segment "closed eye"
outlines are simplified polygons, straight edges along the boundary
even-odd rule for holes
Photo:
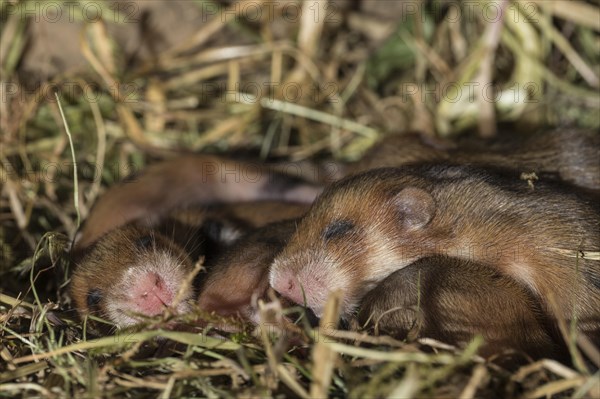
[[[322,235],[324,240],[327,241],[340,237],[345,235],[351,231],[355,228],[354,224],[350,221],[346,220],[342,220],[338,221],[335,221],[328,225],[325,229]]]
[[[154,243],[154,238],[150,235],[145,235],[141,237],[140,237],[135,241],[135,245],[140,249],[148,249],[152,247]]]
[[[97,289],[93,289],[88,292],[86,300],[87,304],[89,308],[92,308],[98,305],[102,299],[102,295],[101,291]]]

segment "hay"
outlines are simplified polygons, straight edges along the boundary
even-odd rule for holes
[[[134,3],[138,9],[116,9],[98,2],[103,18],[91,20],[83,3],[72,8],[74,20],[51,20],[43,2],[24,0],[0,2],[2,33],[0,41],[1,90],[0,119],[0,397],[251,397],[276,396],[387,397],[600,397],[599,375],[581,367],[575,370],[547,359],[510,372],[475,355],[478,339],[462,350],[426,339],[413,343],[338,330],[313,330],[301,324],[291,332],[285,328],[216,334],[193,327],[197,313],[175,321],[192,329],[181,333],[164,329],[168,314],[135,331],[122,331],[107,337],[94,337],[76,317],[66,294],[69,272],[65,253],[79,223],[103,189],[153,159],[191,150],[225,152],[237,147],[253,148],[262,158],[275,156],[296,160],[318,156],[355,160],[381,135],[418,128],[428,134],[453,135],[475,130],[484,135],[495,135],[496,121],[524,130],[550,125],[573,125],[598,129],[600,57],[598,53],[600,11],[596,3],[581,1],[509,1],[472,3],[368,1],[306,2],[181,2],[184,12],[170,28],[180,36],[159,36],[151,29],[169,15],[161,2]],[[37,27],[45,23],[46,28],[63,29],[61,43],[46,42]],[[135,50],[122,37],[134,37],[137,28],[143,32]],[[489,92],[468,93],[473,84],[493,85]],[[201,16],[185,30],[185,15]],[[151,12],[148,26],[142,27],[143,10]],[[258,18],[251,12],[261,7],[270,9]],[[494,9],[505,9],[503,17],[493,17]],[[128,22],[129,10],[139,23]],[[64,125],[72,132],[67,139]]]

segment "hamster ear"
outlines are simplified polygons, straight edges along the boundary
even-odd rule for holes
[[[402,217],[402,223],[405,229],[410,230],[420,229],[427,225],[434,216],[436,207],[433,197],[427,191],[413,187],[403,188],[395,197],[394,202]]]

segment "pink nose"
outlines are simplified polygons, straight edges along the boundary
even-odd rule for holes
[[[129,296],[134,305],[132,310],[151,316],[162,313],[163,309],[171,304],[175,295],[165,282],[162,276],[155,272],[150,272],[141,276],[132,289]]]
[[[303,287],[300,282],[299,283],[295,277],[291,277],[284,280],[283,285],[284,283],[284,288],[282,294],[288,298],[296,303],[301,304],[305,304],[305,292],[303,292]]]
[[[312,276],[304,277],[300,279],[295,275],[286,273],[282,275],[273,282],[273,288],[282,295],[294,302],[301,305],[306,305],[310,308],[319,302],[319,298],[327,293],[327,288],[320,282]]]
[[[272,287],[283,296],[296,303],[300,304],[304,304],[304,296],[302,289],[303,287],[298,280],[296,276],[290,273],[286,273],[278,276],[273,282]]]

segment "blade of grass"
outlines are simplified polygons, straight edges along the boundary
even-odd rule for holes
[[[81,217],[79,208],[79,204],[78,197],[79,199],[78,176],[77,165],[74,146],[72,136],[61,104],[59,96],[57,92],[54,93],[64,126],[69,142],[71,153],[73,165],[73,178],[74,190],[73,194],[74,198],[74,205],[76,213],[77,220],[76,227],[79,228],[81,223]]]
[[[25,356],[15,359],[13,363],[18,364],[45,359],[76,351],[86,351],[92,349],[118,347],[152,339],[157,337],[161,337],[181,343],[212,349],[233,350],[239,349],[240,345],[231,341],[227,341],[199,334],[161,330],[156,330],[127,334],[119,334],[112,336],[104,337],[96,340],[80,342],[66,346],[50,352],[43,353]]]

